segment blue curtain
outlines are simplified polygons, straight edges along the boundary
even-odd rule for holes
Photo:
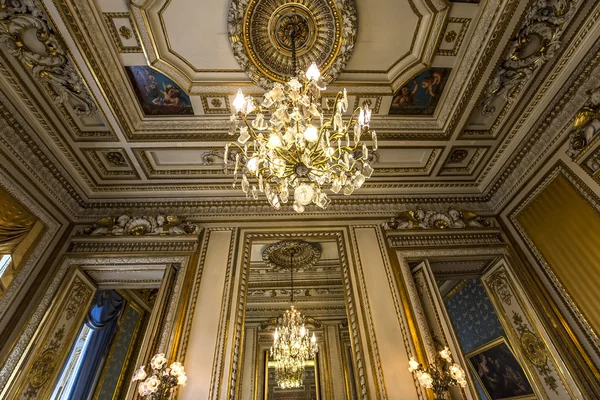
[[[85,352],[82,356],[82,362],[73,385],[69,398],[79,400],[88,398],[92,394],[107,356],[113,338],[118,329],[117,323],[124,306],[124,299],[114,290],[97,291],[93,304],[87,315],[85,324],[92,329]]]

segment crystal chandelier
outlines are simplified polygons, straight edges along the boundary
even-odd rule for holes
[[[377,133],[370,129],[371,110],[367,104],[357,107],[346,122],[342,116],[348,109],[348,99],[346,89],[338,93],[331,108],[331,114],[326,116],[322,108],[321,93],[327,88],[314,61],[306,72],[290,79],[286,85],[275,83],[272,89],[264,95],[264,100],[259,104],[252,96],[245,97],[240,88],[233,103],[237,113],[231,116],[230,135],[238,134],[237,141],[226,144],[224,156],[226,173],[228,169],[229,151],[235,160],[233,170],[234,188],[241,173],[241,188],[247,197],[258,199],[260,191],[274,208],[279,209],[293,197],[293,209],[299,213],[304,212],[305,207],[313,203],[324,209],[331,203],[325,191],[350,195],[372,175],[374,169],[368,164],[369,148],[362,140],[367,136],[372,137],[372,150],[377,150]],[[296,29],[291,29],[293,71],[297,70],[296,66],[295,43]]]
[[[275,362],[275,366],[276,380],[279,387],[284,389],[298,387],[302,386],[305,374],[305,361],[313,359],[318,351],[318,347],[314,333],[309,338],[309,331],[304,325],[304,319],[301,313],[296,310],[293,304],[293,257],[295,250],[290,248],[291,288],[291,300],[292,304],[289,309],[283,315],[281,325],[277,327],[274,336],[274,343],[270,350],[270,355]]]

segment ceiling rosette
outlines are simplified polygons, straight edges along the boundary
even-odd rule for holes
[[[297,39],[295,44],[298,70],[306,70],[313,61],[318,65],[326,82],[330,83],[335,80],[345,67],[353,52],[357,34],[358,22],[354,0],[305,0],[295,3],[291,3],[281,0],[233,0],[230,5],[228,21],[229,38],[235,59],[253,82],[266,89],[271,88],[274,82],[285,82],[297,74],[293,67],[290,33],[295,30]]]

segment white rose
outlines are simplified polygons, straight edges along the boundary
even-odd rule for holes
[[[157,370],[161,369],[167,362],[167,358],[166,360],[164,353],[160,353],[155,355],[152,359],[150,363],[152,368],[156,370]]]
[[[417,370],[420,366],[420,364],[413,358],[415,357],[411,357],[409,361],[409,372],[413,372]]]
[[[420,384],[426,388],[432,388],[433,380],[433,379],[429,373],[422,373],[418,378]]]
[[[179,375],[177,381],[178,385],[180,385],[185,386],[187,382],[187,375],[185,373],[181,373],[183,374]]]
[[[184,370],[184,366],[179,362],[174,362],[170,367],[171,371],[171,375],[175,376],[179,376],[185,373]]]
[[[446,347],[441,351],[440,352],[440,356],[445,360],[449,362],[452,362],[451,355],[451,353],[448,347]]]
[[[144,380],[147,376],[146,372],[144,370],[145,366],[141,366],[137,371],[136,370],[132,379],[133,382],[138,381]]]
[[[159,378],[155,375],[153,375],[144,382],[146,384],[147,388],[150,392],[151,393],[153,393],[157,391],[161,383]]]
[[[459,381],[464,380],[465,376],[465,373],[463,369],[458,364],[454,363],[449,369],[450,375],[453,379]]]
[[[141,382],[138,386],[138,391],[139,395],[143,397],[146,396],[150,395],[151,393],[146,382]]]

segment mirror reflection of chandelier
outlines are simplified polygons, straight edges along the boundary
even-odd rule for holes
[[[377,133],[370,129],[371,110],[367,104],[356,108],[346,122],[342,115],[348,111],[348,99],[346,89],[338,93],[332,104],[325,104],[326,108],[331,110],[331,115],[325,115],[321,95],[326,86],[317,65],[313,62],[306,72],[290,79],[287,84],[276,83],[264,96],[264,100],[259,104],[252,96],[245,97],[240,88],[233,103],[237,113],[231,116],[230,135],[238,134],[237,141],[226,144],[224,158],[227,172],[229,151],[236,162],[233,168],[234,188],[241,174],[241,188],[248,198],[258,199],[260,193],[264,193],[271,206],[278,210],[293,197],[293,209],[301,214],[309,204],[314,204],[324,209],[331,203],[326,191],[350,195],[372,175],[373,169],[368,162],[369,150],[363,138],[370,135],[373,150],[377,150]],[[296,41],[305,30],[301,25],[293,26],[293,20],[285,27],[291,41],[292,71],[296,72]]]
[[[318,346],[316,343],[316,338],[314,334],[310,338],[309,331],[304,324],[304,319],[301,313],[296,310],[293,304],[293,257],[295,253],[295,248],[289,248],[290,254],[291,284],[291,306],[283,315],[281,324],[276,329],[274,336],[274,343],[270,350],[270,355],[275,362],[275,367],[276,381],[279,387],[285,389],[298,387],[302,386],[305,374],[305,364],[307,360],[314,359],[318,350]]]

